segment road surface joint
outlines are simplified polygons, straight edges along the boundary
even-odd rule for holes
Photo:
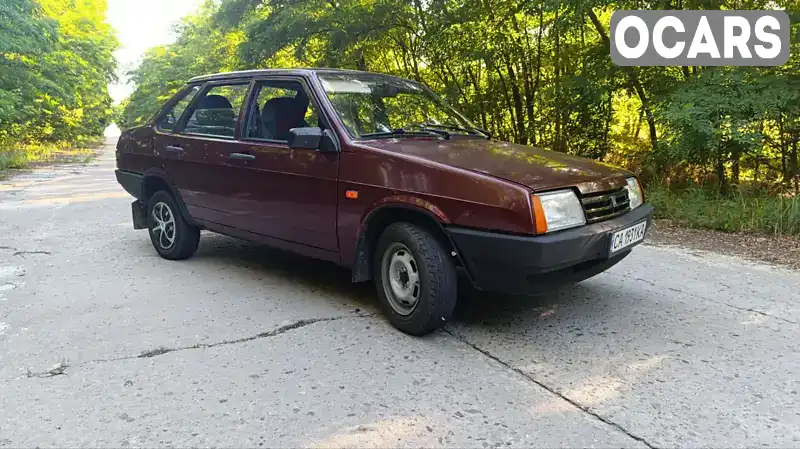
[[[560,392],[556,389],[537,379],[530,374],[520,369],[513,366],[487,350],[469,341],[467,338],[453,330],[445,328],[443,332],[451,336],[460,342],[470,347],[489,359],[501,365],[505,368],[521,376],[526,380],[545,390],[579,410],[626,435],[632,439],[641,443],[652,449],[659,449],[659,446],[657,446],[619,424],[603,416]]]

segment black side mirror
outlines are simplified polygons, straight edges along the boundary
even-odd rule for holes
[[[303,128],[296,128],[290,129],[288,137],[288,147],[295,149],[303,149],[316,150],[323,153],[334,152],[339,152],[337,141],[332,131],[318,127],[307,127]]]
[[[334,133],[328,129],[323,130],[323,135],[322,140],[318,149],[319,152],[326,153],[335,152],[339,152],[339,145]]]
[[[288,141],[288,147],[295,149],[306,149],[315,150],[319,148],[323,135],[323,130],[318,127],[306,127],[302,128],[293,128],[289,130]]]

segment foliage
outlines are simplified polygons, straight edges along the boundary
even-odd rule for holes
[[[322,66],[378,71],[409,77],[429,85],[478,124],[500,138],[599,159],[637,169],[646,180],[665,179],[680,186],[693,181],[714,180],[724,193],[730,184],[754,182],[800,191],[797,147],[800,135],[800,4],[792,0],[769,1],[689,0],[683,2],[627,0],[540,0],[536,1],[488,0],[210,0],[200,13],[183,21],[177,43],[151,51],[131,75],[138,88],[121,113],[124,127],[142,123],[191,76],[224,70],[275,67]],[[763,9],[782,7],[793,17],[792,60],[782,68],[645,67],[626,68],[613,65],[609,57],[608,23],[613,9]]]
[[[68,141],[25,143],[18,143],[12,146],[6,147],[4,151],[0,151],[0,179],[4,179],[4,172],[10,169],[25,169],[37,164],[55,162],[63,163],[84,162],[91,158],[95,153],[90,149],[99,143],[96,138],[83,138],[76,141]]]
[[[108,93],[108,84],[114,80],[115,61],[112,54],[118,45],[113,31],[105,21],[106,0],[2,0],[0,4],[0,152],[40,145],[44,147],[56,142],[72,143],[90,136],[100,135],[110,122],[112,114],[112,101]],[[9,154],[3,156],[4,160],[21,159]]]
[[[655,206],[657,218],[667,218],[687,226],[733,232],[753,231],[778,235],[800,235],[800,196],[788,196],[747,193],[737,190],[728,195],[723,196],[715,189],[705,189],[695,186],[676,191],[664,185],[656,185],[649,188],[647,192],[648,201]]]

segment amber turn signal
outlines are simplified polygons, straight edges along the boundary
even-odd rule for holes
[[[358,199],[358,191],[352,190],[347,190],[345,193],[345,197],[349,199]]]
[[[545,214],[540,198],[535,195],[531,195],[532,203],[532,211],[534,219],[535,231],[536,234],[543,234],[547,233],[548,229],[547,222]]]

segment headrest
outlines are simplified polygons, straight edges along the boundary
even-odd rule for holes
[[[208,95],[202,99],[199,105],[198,104],[198,109],[233,109],[233,107],[229,100],[223,96],[219,95]]]
[[[295,99],[290,97],[278,97],[268,100],[264,105],[262,111],[262,116],[271,118],[274,117],[276,111],[283,111],[290,114],[293,113],[297,113],[299,109],[299,105]]]

